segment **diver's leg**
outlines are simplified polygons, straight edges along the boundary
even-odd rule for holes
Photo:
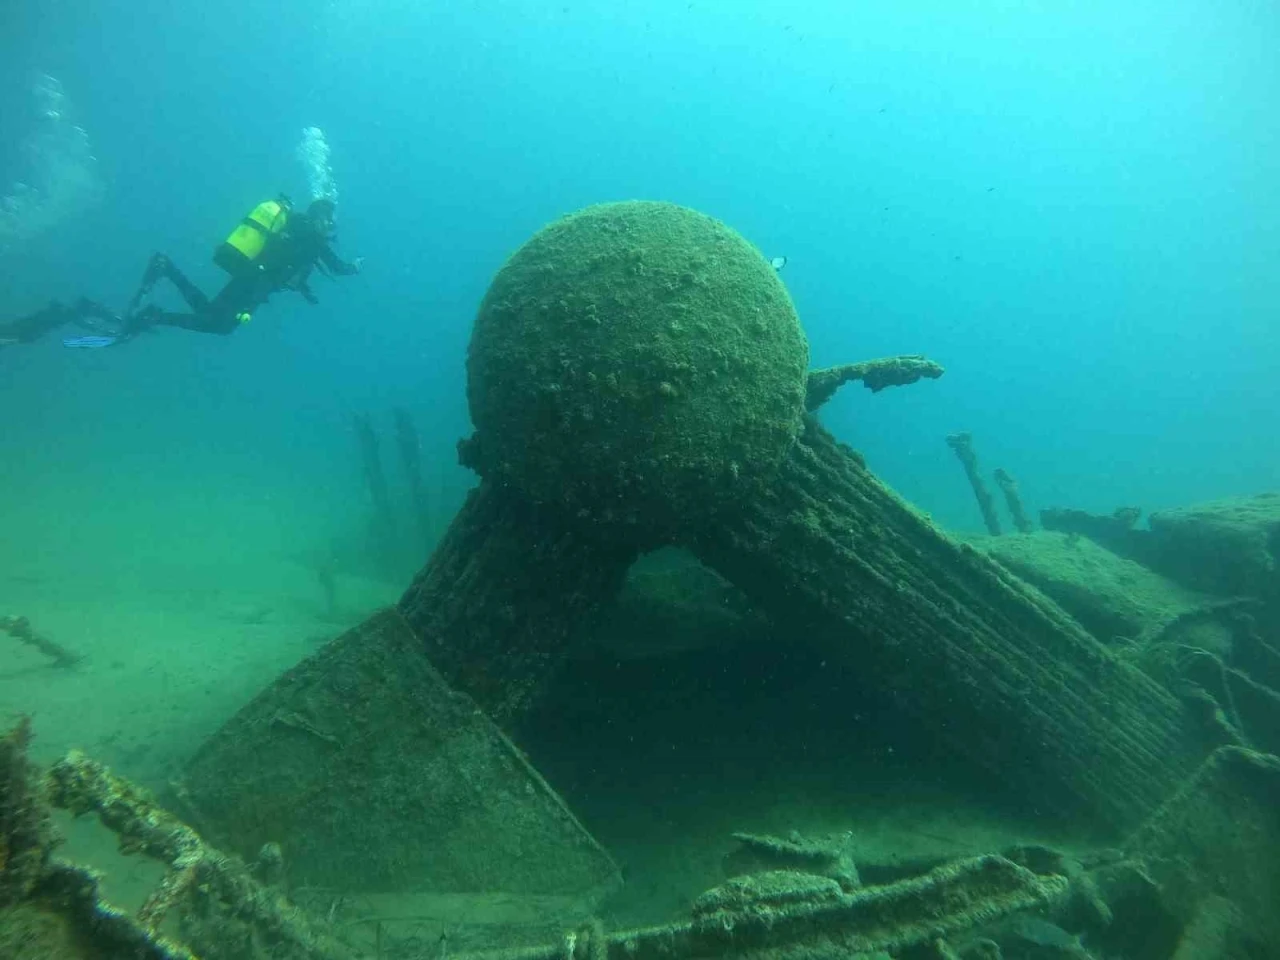
[[[20,318],[0,324],[0,346],[31,343],[57,328],[75,319],[75,310],[53,300],[49,305],[38,311]]]
[[[253,287],[246,280],[231,280],[224,289],[201,309],[196,309],[189,313],[179,313],[164,311],[157,307],[145,308],[130,318],[125,327],[129,335],[152,325],[174,326],[195,332],[224,335],[234,332],[248,316],[248,308],[254,304],[251,295]]]
[[[200,312],[209,305],[209,298],[192,283],[165,254],[155,253],[149,260],[139,287],[130,301],[128,312],[133,313],[141,302],[151,291],[160,278],[168,278],[193,312]]]
[[[169,326],[201,332],[212,332],[207,315],[201,312],[182,313],[165,310],[155,305],[149,305],[132,313],[126,318],[120,333],[121,339],[129,339],[154,326]]]
[[[254,277],[231,279],[212,300],[204,300],[204,305],[186,313],[169,312],[153,305],[133,312],[125,321],[122,336],[129,337],[153,325],[161,325],[177,327],[195,332],[223,335],[231,334],[248,319],[250,311],[265,298],[260,295],[261,283]],[[197,294],[203,299],[203,295],[196,290]]]
[[[148,261],[139,285],[127,305],[126,312],[131,315],[135,313],[142,300],[149,294],[158,280],[163,274],[170,262],[166,256],[156,252]]]
[[[182,313],[165,311],[155,307],[143,310],[132,316],[126,327],[125,336],[132,336],[152,326],[170,326],[201,333],[229,333],[235,327],[224,329],[225,325],[217,321],[206,313]]]
[[[176,327],[199,333],[226,335],[235,331],[240,324],[234,315],[228,315],[211,310],[189,313],[175,313],[157,310],[149,315],[144,326],[154,325],[163,325]]]
[[[71,308],[71,318],[73,322],[80,326],[100,333],[105,331],[104,322],[112,330],[118,329],[123,322],[121,317],[103,304],[81,297]]]
[[[270,291],[262,278],[256,275],[230,279],[213,299],[205,312],[210,315],[211,321],[219,327],[215,332],[229,333],[250,320],[252,311],[267,300]]]
[[[208,308],[210,302],[208,297],[201,291],[170,261],[166,258],[168,269],[165,275],[173,284],[189,307],[196,313],[202,312]]]

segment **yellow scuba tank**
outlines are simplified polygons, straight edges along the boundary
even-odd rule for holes
[[[289,209],[288,201],[282,197],[259,203],[241,222],[215,251],[214,262],[223,269],[234,276],[241,276],[253,269],[271,237],[282,232],[287,224]]]

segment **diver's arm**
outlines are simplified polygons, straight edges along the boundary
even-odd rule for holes
[[[342,261],[327,244],[321,249],[318,260],[331,274],[346,276],[353,275],[359,272],[363,258],[357,258],[351,262]]]

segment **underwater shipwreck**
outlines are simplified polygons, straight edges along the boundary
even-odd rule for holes
[[[1280,494],[1158,513],[1140,530],[1133,509],[1102,518],[1068,510],[1047,511],[1033,533],[1009,474],[996,472],[1019,534],[956,540],[899,497],[819,423],[818,409],[846,382],[876,391],[942,375],[942,367],[917,354],[812,371],[800,321],[778,274],[754,247],[715,219],[668,203],[632,202],[592,206],[546,226],[498,271],[478,311],[468,357],[468,399],[476,433],[459,444],[459,458],[481,478],[401,602],[330,642],[264,689],[191,758],[180,781],[154,796],[80,752],[42,769],[27,758],[28,723],[0,741],[0,958],[421,960],[681,960],[685,958],[1257,958],[1280,957]],[[606,904],[626,890],[622,868],[523,744],[529,718],[567,713],[585,742],[624,712],[663,711],[669,683],[657,669],[616,678],[582,650],[603,623],[672,640],[677,675],[793,656],[836,675],[827,722],[836,754],[854,704],[869,703],[995,796],[1076,830],[1072,844],[1014,843],[966,853],[860,857],[856,834],[736,832],[720,881],[664,922],[615,929]],[[56,810],[100,818],[127,852],[158,861],[158,881],[144,905],[129,912],[108,904],[94,870],[61,857],[52,818]],[[421,931],[375,911],[334,921],[340,899],[310,891],[426,891],[461,905],[456,926]],[[951,437],[992,535],[1000,527],[968,436]],[[532,904],[469,930],[466,904]],[[643,574],[636,561],[674,548],[682,560]],[[14,617],[0,624],[22,642],[47,645],[29,625]]]

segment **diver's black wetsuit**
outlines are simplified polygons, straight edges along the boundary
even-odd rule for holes
[[[234,277],[212,298],[207,297],[163,254],[155,254],[149,263],[125,324],[125,333],[130,334],[153,324],[175,326],[198,332],[226,335],[235,331],[251,313],[274,293],[283,290],[297,290],[310,304],[318,303],[308,284],[309,273],[317,266],[329,275],[350,275],[358,272],[358,264],[342,261],[332,250],[326,225],[314,223],[306,214],[293,214],[284,232],[270,239],[254,267],[244,275]],[[174,313],[151,307],[136,311],[135,307],[161,277],[169,279],[191,309],[192,313]]]

